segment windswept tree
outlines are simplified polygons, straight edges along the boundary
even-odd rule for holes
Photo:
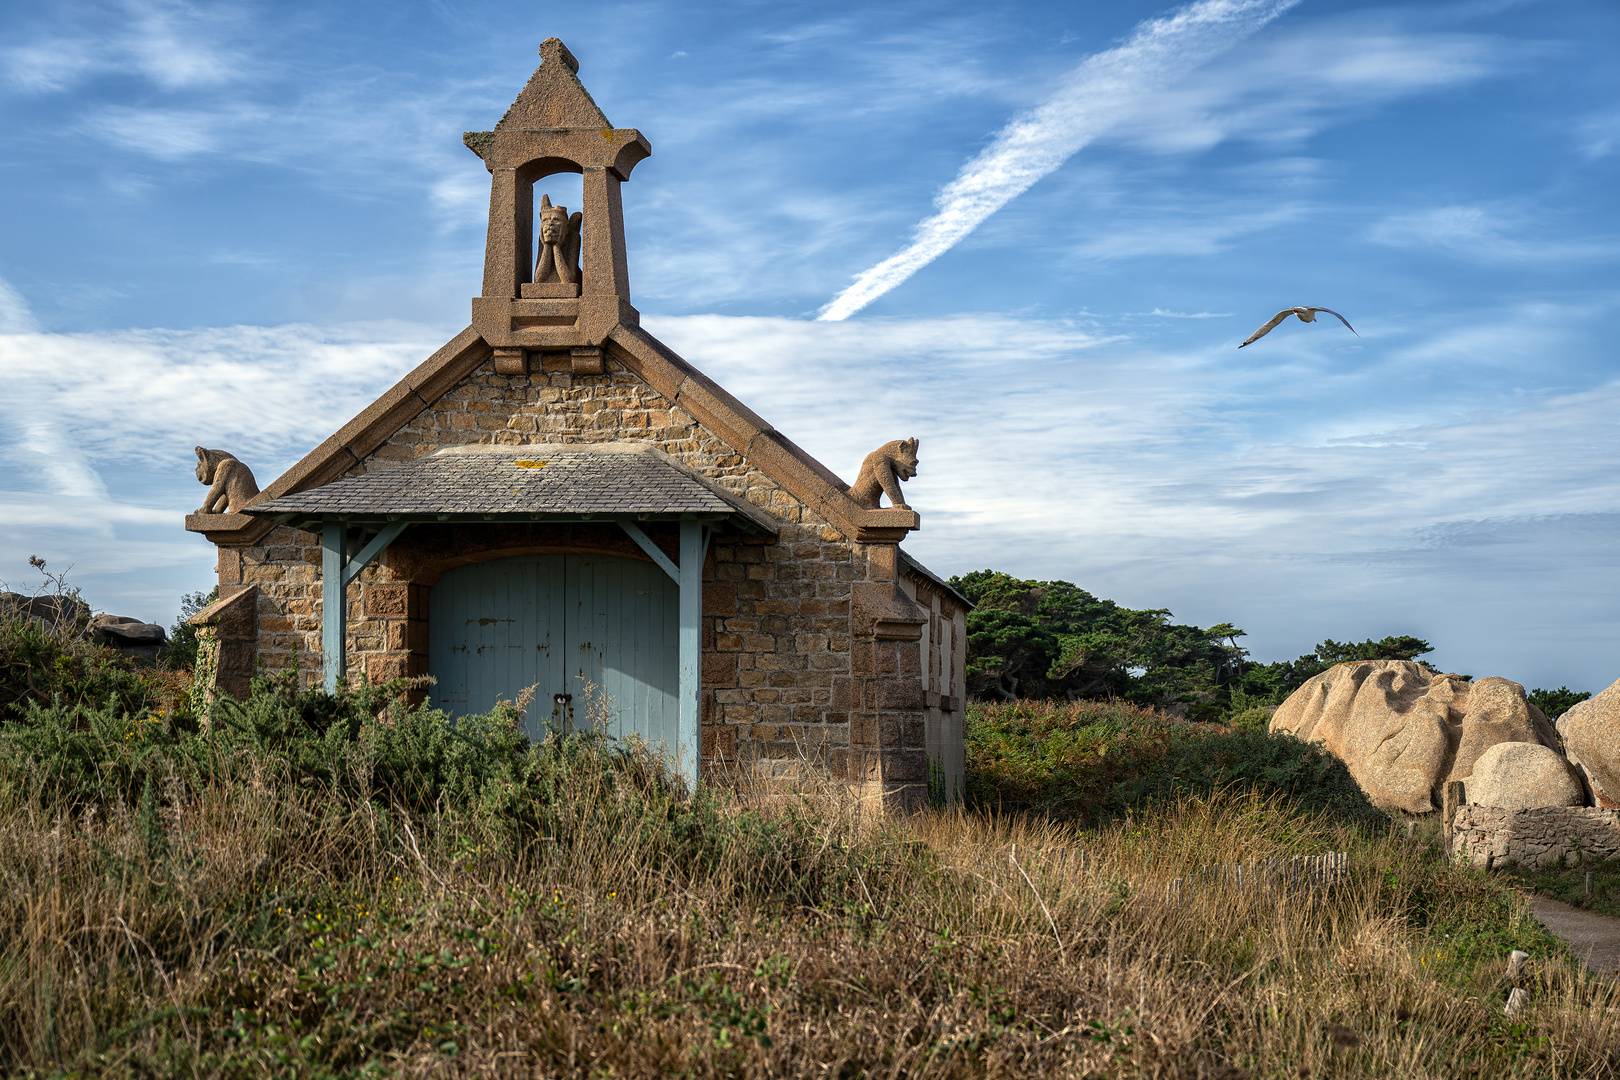
[[[1244,632],[1225,623],[1208,629],[1173,623],[1168,609],[1134,610],[1096,597],[1068,581],[1027,581],[987,569],[951,579],[976,606],[968,617],[968,676],[970,693],[995,698],[1121,698],[1159,707],[1213,702],[1221,683],[1239,671],[1246,653],[1235,642]]]
[[[1008,700],[1019,698],[1121,699],[1162,708],[1184,706],[1193,718],[1218,719],[1245,709],[1278,704],[1309,679],[1339,663],[1362,660],[1414,660],[1434,650],[1426,640],[1406,635],[1354,642],[1326,640],[1298,659],[1265,664],[1253,662],[1239,642],[1246,632],[1226,622],[1206,628],[1174,623],[1169,609],[1129,609],[1093,595],[1068,581],[1028,581],[994,570],[982,570],[950,579],[976,606],[967,617],[968,642],[967,675],[969,692],[977,697]]]

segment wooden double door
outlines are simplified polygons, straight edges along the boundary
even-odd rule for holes
[[[550,730],[582,730],[595,725],[616,736],[640,735],[656,750],[669,753],[677,747],[679,711],[679,588],[669,575],[651,562],[606,555],[562,554],[512,557],[464,566],[445,573],[429,596],[429,671],[438,681],[429,691],[434,704],[456,716],[489,711],[501,699],[516,701],[526,688],[535,687],[525,720],[531,738],[540,739]]]

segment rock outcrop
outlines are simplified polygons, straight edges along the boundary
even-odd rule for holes
[[[92,640],[137,655],[154,658],[166,642],[166,632],[160,625],[147,623],[131,617],[111,615],[97,615],[90,620],[88,630]]]
[[[1586,777],[1599,808],[1620,808],[1620,680],[1595,696],[1576,704],[1558,719],[1557,730],[1564,740],[1564,750],[1569,759]]]
[[[15,616],[41,621],[48,631],[63,621],[72,626],[89,617],[91,608],[75,596],[48,594],[32,596],[8,591],[0,593],[0,615]]]
[[[1503,742],[1489,748],[1475,761],[1472,774],[1466,781],[1467,803],[1513,810],[1543,807],[1585,806],[1587,802],[1585,789],[1580,777],[1572,765],[1555,750],[1537,743]]]
[[[12,592],[0,592],[0,617],[18,617],[38,623],[47,633],[58,634],[60,640],[85,636],[96,642],[140,656],[155,658],[167,639],[163,627],[130,617],[103,614],[92,616],[90,607],[76,596],[50,595],[29,596]]]
[[[1412,661],[1362,661],[1338,665],[1306,682],[1278,708],[1268,729],[1319,743],[1344,761],[1370,800],[1380,808],[1419,814],[1437,809],[1445,782],[1470,777],[1479,758],[1494,745],[1506,742],[1533,743],[1556,750],[1558,737],[1540,710],[1528,704],[1521,685],[1495,676],[1471,682],[1455,674],[1440,674]]]

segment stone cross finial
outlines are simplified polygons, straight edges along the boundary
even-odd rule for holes
[[[579,212],[569,215],[567,207],[553,207],[548,196],[543,193],[540,210],[540,234],[539,253],[532,278],[535,283],[576,283],[579,279],[580,228],[583,215]]]

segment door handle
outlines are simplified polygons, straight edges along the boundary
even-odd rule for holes
[[[572,695],[568,693],[554,693],[553,698],[554,703],[553,720],[554,730],[561,734],[571,734],[574,729],[574,722],[572,704]]]

